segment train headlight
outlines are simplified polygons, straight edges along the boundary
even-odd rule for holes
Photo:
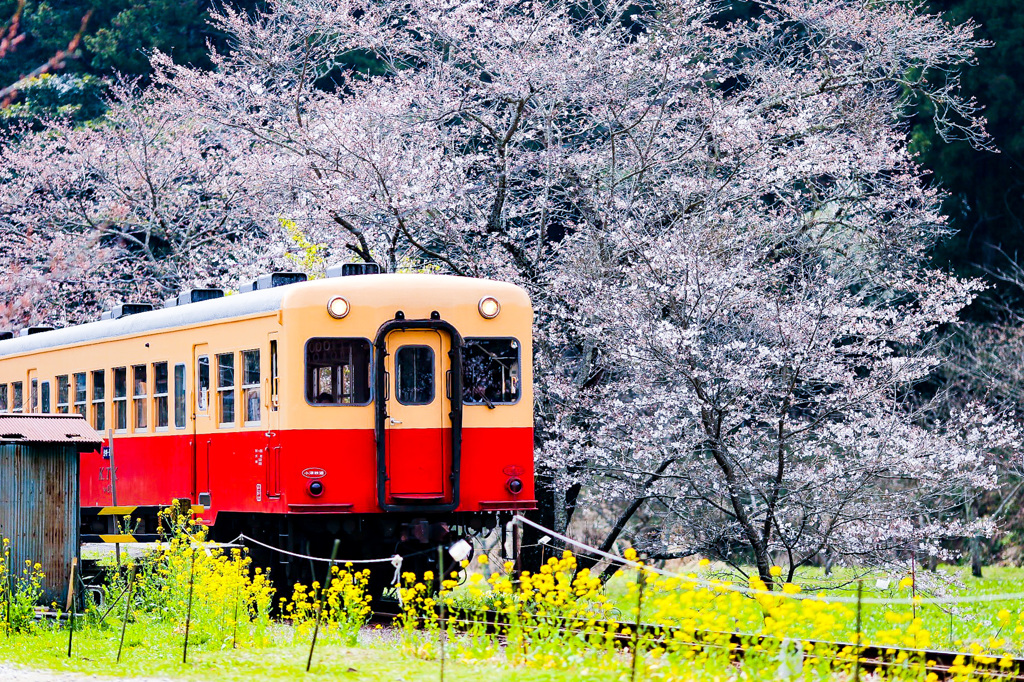
[[[517,477],[509,478],[506,484],[507,491],[514,495],[517,495],[522,492],[523,488],[523,483],[521,479]]]
[[[500,305],[496,298],[489,296],[485,296],[478,302],[478,309],[481,316],[487,319],[491,319],[497,316],[500,311]]]
[[[327,306],[328,311],[331,316],[336,319],[344,318],[350,311],[350,305],[346,298],[339,296],[337,296],[330,299]]]
[[[308,488],[309,494],[313,497],[318,497],[322,495],[324,490],[324,486],[322,482],[318,480],[314,480],[309,483]]]

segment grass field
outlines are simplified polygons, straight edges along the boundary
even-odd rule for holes
[[[269,619],[269,584],[239,555],[197,552],[191,542],[180,542],[160,556],[140,561],[121,663],[115,662],[123,617],[120,605],[102,621],[94,610],[75,634],[73,656],[67,658],[68,631],[51,623],[21,625],[23,631],[0,637],[0,659],[26,667],[128,677],[142,676],[226,682],[303,678],[316,611],[312,589],[300,590],[283,604],[291,625]],[[600,619],[620,620],[619,634],[636,621],[639,591],[636,571],[625,571],[606,585],[575,569],[575,559],[568,555],[551,561],[544,571],[512,583],[505,567],[475,564],[446,584],[446,603],[455,610],[486,608],[502,612],[516,628],[504,639],[482,629],[445,633],[445,680],[507,681],[629,680],[633,674],[633,654],[614,645]],[[713,564],[674,567],[685,579],[646,576],[642,621],[680,626],[680,631],[736,631],[772,637],[850,642],[856,637],[854,605],[780,598],[778,591],[751,596],[723,589],[717,581],[757,588],[759,583],[729,578]],[[360,573],[341,570],[331,584],[310,679],[414,681],[441,679],[441,635],[434,598],[416,576],[404,576],[406,612],[426,618],[426,629],[368,627]],[[865,605],[861,613],[863,641],[890,646],[984,652],[993,667],[1024,650],[1024,602],[957,605]],[[686,634],[679,642],[642,642],[636,678],[648,681],[775,680],[782,676],[808,680],[849,679],[849,668],[836,672],[844,653],[838,646],[799,651],[791,644],[756,645],[741,660],[731,655],[726,638],[698,648]],[[1024,591],[1024,569],[988,568],[984,579],[974,579],[958,567],[944,567],[935,573],[917,573],[915,587],[923,596],[988,595]],[[784,592],[847,597],[857,594],[853,571],[838,571],[829,578],[809,568]],[[912,594],[907,575],[863,575],[864,597],[905,599]],[[196,586],[188,663],[181,663],[187,588],[193,574]],[[563,632],[546,624],[553,615],[599,623],[584,634]],[[909,659],[898,679],[929,680]],[[107,598],[112,602],[125,588],[124,577],[111,583]],[[958,679],[975,679],[967,666]]]

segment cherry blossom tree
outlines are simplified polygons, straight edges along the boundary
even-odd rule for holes
[[[127,149],[155,149],[121,178],[116,154],[95,154],[89,178],[108,178],[97,187],[134,186],[131,202],[109,189],[89,194],[88,212],[74,206],[69,190],[50,192],[33,207],[63,232],[98,228],[127,240],[159,283],[165,267],[170,281],[246,267],[238,239],[276,245],[282,217],[333,256],[376,262],[391,272],[408,267],[515,281],[530,290],[536,308],[537,446],[544,523],[565,528],[580,503],[610,508],[617,518],[605,528],[608,548],[641,513],[660,521],[651,552],[670,557],[673,545],[740,564],[752,562],[768,585],[775,560],[794,569],[824,551],[859,562],[936,545],[942,537],[985,531],[984,521],[966,529],[946,513],[950,503],[992,486],[999,456],[1011,456],[1016,433],[996,416],[970,404],[950,415],[917,389],[939,363],[936,340],[983,285],[928,268],[924,254],[946,231],[937,191],[928,187],[907,148],[905,123],[911,105],[927,101],[941,133],[986,143],[975,105],[958,97],[956,71],[978,47],[970,25],[954,26],[903,1],[791,0],[758,2],[751,19],[724,23],[715,3],[693,0],[593,4],[504,0],[488,4],[447,0],[281,0],[252,15],[224,9],[213,21],[232,44],[207,73],[155,55],[155,94],[124,116],[142,122]],[[87,133],[55,129],[35,142],[44,158],[63,137]],[[354,52],[374,59],[380,73],[357,73],[344,67]],[[155,173],[139,173],[151,159],[190,159],[186,173],[169,160]],[[133,127],[93,132],[96,145]],[[28,206],[35,189],[27,185],[11,206]],[[37,163],[10,177],[28,184]],[[154,235],[174,256],[149,251]],[[78,141],[60,154],[80,154]]]
[[[231,138],[201,125],[196,118],[181,115],[176,102],[172,108],[154,92],[147,96],[123,85],[113,89],[111,107],[101,127],[73,127],[64,122],[52,122],[42,134],[12,139],[0,152],[0,214],[6,246],[0,252],[8,270],[21,276],[10,278],[5,286],[34,290],[30,305],[18,305],[23,297],[9,296],[5,316],[19,322],[46,320],[63,323],[86,320],[117,299],[159,301],[188,285],[234,285],[241,274],[254,274],[275,259],[281,264],[284,251],[283,232],[276,220],[263,225],[246,207],[259,203],[237,168],[245,153],[226,147]]]

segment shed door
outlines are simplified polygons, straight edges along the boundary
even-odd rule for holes
[[[389,497],[396,502],[440,502],[444,500],[446,475],[450,468],[450,456],[446,451],[450,436],[449,401],[446,395],[445,383],[448,367],[447,345],[439,332],[431,330],[392,331],[386,338],[387,354],[385,363],[387,394],[385,427],[387,451],[386,463]]]

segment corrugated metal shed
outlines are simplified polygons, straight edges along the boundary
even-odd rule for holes
[[[79,455],[81,451],[98,447],[103,439],[78,415],[0,415],[0,535],[11,541],[11,567],[20,574],[27,561],[41,564],[45,577],[43,581],[44,603],[56,602],[62,606],[67,600],[68,577],[73,559],[79,556],[80,540]]]

